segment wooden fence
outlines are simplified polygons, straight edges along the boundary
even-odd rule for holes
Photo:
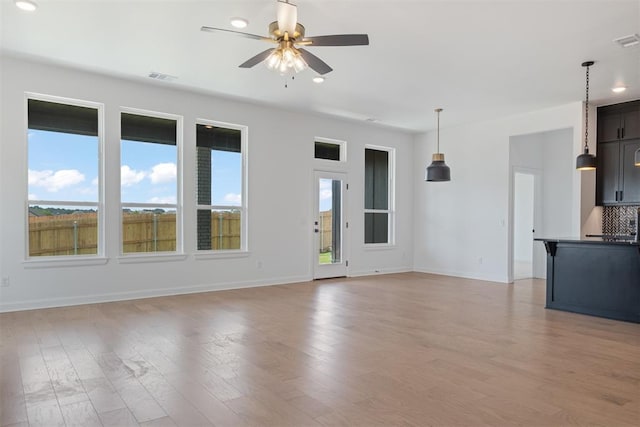
[[[42,216],[29,216],[29,256],[43,256],[96,254],[98,244],[97,213],[78,213],[64,215]],[[127,212],[123,214],[123,253],[176,251],[176,213]],[[211,216],[211,248],[216,249],[240,249],[241,220],[239,212],[214,212]]]
[[[321,253],[330,252],[332,247],[332,210],[320,212],[319,222],[320,221],[319,227],[320,233],[319,249]]]

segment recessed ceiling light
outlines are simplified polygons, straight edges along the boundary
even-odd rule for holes
[[[246,19],[238,17],[232,17],[230,21],[231,25],[236,28],[242,29],[247,27],[248,26],[248,22]]]
[[[37,4],[34,2],[30,0],[15,0],[15,5],[19,8],[25,11],[30,11],[28,12],[35,11],[37,8]]]
[[[626,91],[627,88],[624,86],[617,86],[611,89],[615,93],[621,93],[625,91]]]
[[[326,79],[322,76],[316,76],[313,78],[313,82],[319,84],[324,82],[325,80]]]

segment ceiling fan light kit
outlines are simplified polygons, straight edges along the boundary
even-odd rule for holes
[[[277,20],[268,25],[270,37],[266,37],[237,31],[205,26],[201,27],[202,31],[226,33],[276,44],[275,48],[268,49],[258,54],[241,64],[239,68],[251,68],[265,60],[267,68],[274,70],[282,74],[292,71],[296,73],[309,67],[321,76],[333,70],[328,64],[307,50],[301,47],[332,46],[363,46],[369,44],[368,34],[346,34],[305,37],[305,27],[297,21],[297,6],[285,0],[277,0]]]
[[[597,161],[595,156],[589,153],[588,140],[588,119],[589,97],[589,67],[593,65],[595,61],[587,61],[580,64],[586,68],[586,85],[585,108],[585,124],[584,149],[583,153],[578,156],[576,160],[576,169],[581,171],[586,170],[592,170],[596,169]]]

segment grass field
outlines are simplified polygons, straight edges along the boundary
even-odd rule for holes
[[[322,264],[330,264],[332,260],[331,256],[331,252],[325,252],[319,254],[319,263]]]

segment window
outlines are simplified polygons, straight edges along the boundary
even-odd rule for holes
[[[179,193],[178,176],[178,128],[180,123],[178,117],[166,115],[145,115],[134,112],[122,112],[121,117],[121,198],[122,220],[122,254],[137,253],[176,252],[180,241],[178,222],[179,211],[177,202]]]
[[[96,255],[102,253],[101,213],[98,209],[100,205],[101,136],[99,123],[102,107],[98,104],[41,96],[31,96],[27,99],[28,119],[28,257]]]
[[[340,141],[321,138],[316,138],[314,148],[315,146],[314,157],[316,159],[321,159],[335,161],[346,161],[345,149],[346,145],[345,141]]]
[[[393,228],[394,221],[393,198],[393,149],[379,148],[365,148],[365,225],[365,244],[393,244]]]
[[[246,250],[246,231],[245,182],[244,177],[246,148],[245,139],[246,128],[239,126],[229,125],[212,122],[203,122],[196,125],[197,215],[197,250],[204,251]]]

